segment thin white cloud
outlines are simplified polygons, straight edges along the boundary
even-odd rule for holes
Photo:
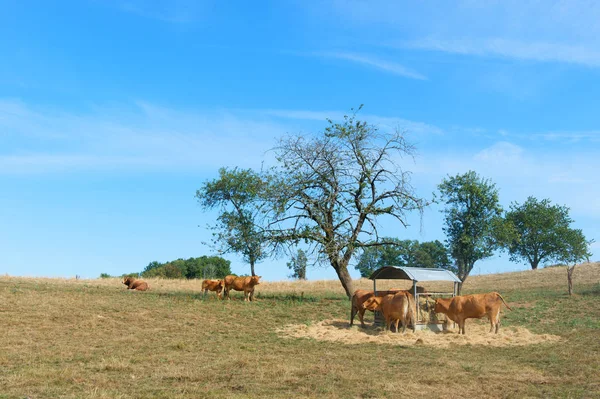
[[[181,110],[164,107],[142,101],[117,109],[98,107],[87,113],[70,113],[30,106],[18,100],[0,100],[0,174],[29,173],[44,173],[87,170],[134,170],[198,168],[217,168],[223,166],[261,167],[261,162],[268,162],[268,150],[275,146],[276,139],[296,129],[291,120],[324,122],[317,129],[322,128],[326,119],[340,120],[345,113],[336,111],[276,110]],[[424,123],[397,118],[365,114],[359,116],[383,129],[401,129],[413,134],[441,134],[443,129]]]
[[[379,59],[375,57],[345,52],[326,52],[317,54],[321,56],[338,59],[345,60],[364,65],[400,76],[401,76],[413,79],[423,80],[427,80],[427,77],[400,64],[393,62]]]
[[[503,141],[497,143],[490,147],[486,148],[475,154],[474,159],[477,161],[481,161],[498,164],[503,164],[520,160],[523,152],[523,148],[508,142]]]
[[[513,40],[500,38],[482,39],[471,39],[448,40],[436,38],[425,38],[419,40],[400,42],[399,46],[405,48],[438,51],[457,54],[490,57],[499,57],[542,62],[556,62],[576,64],[592,67],[600,67],[600,53],[597,49],[575,44],[552,42]]]
[[[265,156],[265,152],[274,145],[274,137],[284,134],[287,130],[283,125],[273,122],[240,117],[228,112],[204,111],[178,111],[146,104],[127,112],[97,109],[93,113],[83,114],[64,113],[30,107],[18,101],[13,102],[4,100],[0,105],[0,174],[41,173],[71,170],[157,169],[216,168],[223,166],[259,167]]]

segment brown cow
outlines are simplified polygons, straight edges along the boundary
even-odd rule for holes
[[[385,319],[387,331],[391,329],[391,325],[395,320],[395,327],[397,333],[400,320],[402,321],[403,329],[403,334],[406,330],[406,328],[409,323],[415,323],[414,310],[414,297],[406,291],[400,291],[394,294],[389,294],[382,297],[374,296],[366,300],[363,305],[365,309],[382,312]]]
[[[465,320],[471,318],[481,318],[487,315],[491,325],[490,332],[494,331],[498,333],[500,322],[499,314],[502,302],[510,310],[512,310],[506,303],[501,295],[495,291],[490,293],[459,296],[451,298],[438,298],[435,302],[435,313],[445,313],[449,319],[459,324],[459,333],[465,334]]]
[[[202,289],[204,292],[204,296],[206,296],[207,292],[210,291],[215,291],[217,295],[217,296],[220,300],[222,297],[222,292],[224,284],[223,285],[223,280],[203,280],[202,285]]]
[[[123,284],[125,284],[128,288],[126,289],[131,289],[141,291],[145,291],[149,290],[149,286],[146,282],[142,280],[136,279],[133,277],[124,277]]]
[[[364,302],[375,295],[373,291],[357,289],[354,293],[351,300],[351,311],[350,324],[352,327],[354,318],[358,314],[362,327],[365,327],[364,320],[364,314],[366,309],[363,306]]]
[[[367,309],[363,307],[364,302],[374,296],[374,291],[357,289],[354,293],[351,299],[351,311],[350,324],[352,327],[353,323],[354,317],[358,314],[361,324],[363,328],[365,327],[364,320],[364,314]],[[389,294],[394,294],[401,291],[407,292],[412,296],[412,287],[408,290],[401,290],[396,288],[392,288],[392,289],[384,291],[377,291],[377,297],[382,297]],[[422,286],[417,286],[417,293],[426,293],[426,290]]]
[[[254,290],[256,285],[260,284],[259,280],[262,276],[241,277],[237,277],[232,275],[228,275],[223,279],[224,285],[224,296],[230,299],[230,295],[229,293],[231,289],[238,291],[244,291],[244,301],[254,301]]]

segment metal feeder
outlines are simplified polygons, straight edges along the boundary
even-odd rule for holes
[[[369,279],[373,280],[373,287],[375,295],[381,295],[386,293],[386,291],[377,292],[377,280],[389,280],[393,279],[408,280],[413,281],[412,292],[415,299],[415,317],[416,321],[413,325],[413,331],[427,329],[437,332],[442,331],[446,329],[446,322],[433,322],[419,318],[419,297],[422,296],[456,296],[458,286],[460,279],[453,273],[445,269],[437,268],[422,268],[398,266],[385,266],[372,273]],[[432,281],[447,281],[453,283],[453,292],[428,292],[424,294],[417,293],[417,282],[429,282]],[[380,312],[376,311],[374,321],[375,325],[383,325],[384,321],[383,316]]]

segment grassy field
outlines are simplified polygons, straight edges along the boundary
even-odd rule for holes
[[[263,283],[257,287],[257,302],[244,303],[239,292],[232,301],[217,301],[213,293],[203,300],[199,281],[150,280],[150,292],[130,292],[116,279],[82,280],[0,277],[0,398],[136,398],[141,397],[164,398],[297,398],[325,397],[330,398],[435,397],[600,397],[600,263],[577,266],[574,277],[575,296],[566,296],[566,272],[564,266],[533,271],[470,277],[464,287],[464,293],[499,291],[513,308],[512,312],[503,309],[501,335],[519,327],[535,334],[557,335],[559,339],[536,344],[496,346],[468,342],[440,347],[416,344],[416,336],[409,333],[401,343],[398,337],[370,326],[365,332],[358,327],[348,328],[349,303],[337,281]],[[380,338],[384,340],[350,345],[335,340],[307,338],[291,338],[281,332],[287,329],[317,327],[325,321],[328,327],[345,333]],[[487,335],[487,321],[469,320],[466,333],[473,336]],[[371,288],[370,280],[355,281],[356,288]],[[367,313],[369,325],[373,314]]]

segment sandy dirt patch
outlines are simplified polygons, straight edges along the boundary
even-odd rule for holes
[[[474,321],[466,324],[466,335],[459,335],[456,329],[441,333],[436,333],[429,331],[406,332],[405,334],[388,332],[372,326],[362,328],[357,325],[350,327],[346,320],[325,320],[311,325],[287,325],[277,331],[280,336],[288,338],[310,338],[318,340],[331,341],[352,345],[361,344],[371,342],[381,344],[399,345],[403,346],[422,345],[437,347],[448,347],[452,345],[482,345],[496,347],[519,346],[550,342],[556,342],[560,340],[559,336],[547,334],[535,334],[523,327],[501,327],[498,334],[489,333],[489,324],[485,324]]]

